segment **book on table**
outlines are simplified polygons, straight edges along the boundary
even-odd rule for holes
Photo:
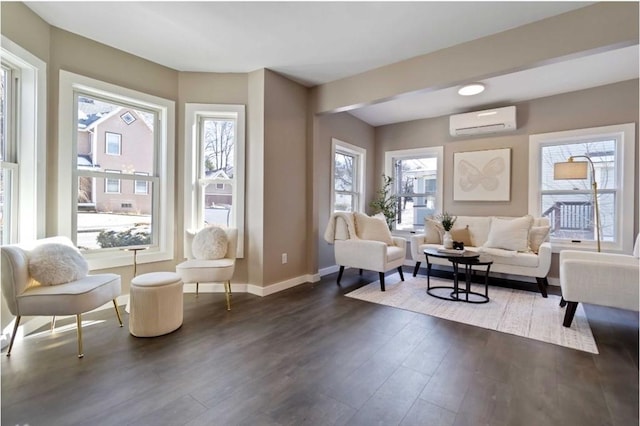
[[[441,253],[450,254],[463,255],[467,251],[463,250],[453,249],[449,249],[442,247],[441,247],[437,249],[437,252]]]

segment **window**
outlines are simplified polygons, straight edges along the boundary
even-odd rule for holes
[[[45,233],[45,222],[46,146],[45,142],[46,128],[46,64],[2,35],[0,54],[1,61],[0,114],[0,244],[13,243],[43,237]]]
[[[105,132],[105,136],[106,154],[113,155],[121,155],[121,141],[122,135],[114,133],[109,132]]]
[[[148,181],[140,180],[136,180],[134,186],[134,192],[137,194],[148,194],[149,192],[149,183]],[[141,176],[148,176],[149,174],[145,172],[134,172],[134,174]]]
[[[442,167],[443,147],[434,147],[396,151],[385,152],[385,168],[387,176],[391,176],[393,180],[394,193],[398,198],[398,206],[395,229],[401,231],[420,231],[424,229],[424,218],[442,212],[443,202],[442,198],[443,190]]]
[[[120,248],[132,245],[150,245],[149,249],[138,254],[137,260],[141,263],[173,259],[173,217],[174,177],[173,166],[174,102],[67,72],[60,71],[60,105],[69,105],[73,107],[60,109],[59,124],[59,138],[61,142],[59,148],[59,212],[58,233],[69,236],[82,250],[92,269],[114,267],[133,263],[132,255]],[[126,124],[121,117],[128,112],[137,119]],[[123,139],[133,141],[123,148],[121,143]],[[147,193],[137,193],[143,186]],[[117,151],[119,156],[110,155]],[[134,192],[139,195],[132,199]]]
[[[237,257],[243,257],[244,224],[245,109],[244,105],[185,104],[185,139],[186,143],[185,166],[185,227],[197,229],[207,224],[217,224],[238,228],[238,244]]]
[[[598,229],[592,184],[592,178],[597,184],[601,242],[602,250],[630,252],[633,244],[634,151],[635,139],[635,124],[629,124],[534,135],[530,137],[529,205],[531,215],[549,217],[551,228],[550,238],[555,252],[565,247],[595,249]],[[554,180],[554,163],[567,161],[571,156],[576,156],[575,161],[587,161],[584,156],[588,157],[593,163],[595,175],[593,176],[589,165],[587,179]]]
[[[332,141],[332,199],[331,204],[333,212],[341,211],[354,212],[364,210],[364,180],[366,153],[365,149],[347,143],[334,138]]]
[[[121,192],[120,179],[106,178],[105,179],[105,192],[108,193],[119,193]],[[120,171],[112,170],[105,170],[106,173],[121,173]]]

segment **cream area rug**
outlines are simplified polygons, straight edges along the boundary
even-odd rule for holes
[[[596,354],[598,350],[582,306],[579,303],[571,328],[562,327],[565,309],[559,307],[560,297],[553,295],[544,298],[538,293],[488,285],[490,302],[483,304],[476,304],[438,299],[427,294],[427,277],[405,277],[406,281],[402,282],[396,273],[386,279],[386,292],[381,292],[378,280],[347,294],[348,297],[429,315],[445,319],[533,339]],[[431,277],[431,286],[452,286],[452,280]],[[472,291],[484,293],[484,285],[472,284]]]

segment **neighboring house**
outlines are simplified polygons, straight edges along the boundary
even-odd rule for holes
[[[79,168],[130,174],[151,175],[153,171],[153,131],[152,126],[143,114],[131,109],[117,108],[107,111],[91,111],[91,102],[81,102],[79,109],[86,115],[78,120],[77,150]],[[84,210],[115,213],[149,214],[151,210],[152,197],[150,183],[143,181],[122,180],[118,179],[81,178],[79,185],[79,208]]]
[[[232,202],[232,186],[221,182],[213,182],[205,185],[205,222],[208,224],[216,224],[229,225],[229,218]],[[215,171],[207,171],[205,174],[205,180],[229,180],[230,178],[224,170],[217,170]]]

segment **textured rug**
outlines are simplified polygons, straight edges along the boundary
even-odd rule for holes
[[[461,302],[442,300],[426,294],[427,282],[426,277],[405,277],[406,281],[402,283],[396,273],[386,279],[386,292],[381,292],[378,280],[347,294],[348,297],[402,309],[524,337],[596,354],[598,350],[581,303],[578,307],[571,328],[562,327],[565,309],[559,307],[560,297],[552,295],[545,299],[537,293],[489,285],[489,302],[484,304],[473,304]],[[431,286],[452,286],[452,280],[431,277]],[[472,291],[484,293],[484,286],[472,283]],[[443,295],[451,293],[443,290]]]

